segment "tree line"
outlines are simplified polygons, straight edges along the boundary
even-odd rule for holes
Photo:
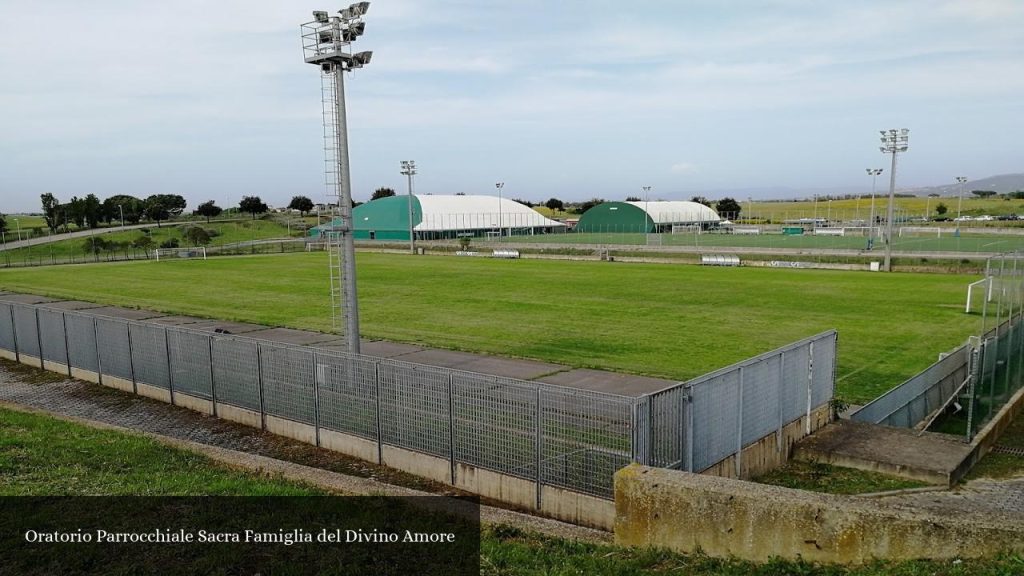
[[[83,197],[72,197],[68,202],[63,202],[49,192],[41,195],[42,212],[47,228],[53,233],[68,231],[71,224],[79,228],[95,228],[117,222],[128,224],[137,224],[144,220],[156,223],[159,227],[163,221],[174,219],[184,213],[188,202],[179,194],[155,194],[142,199],[129,195],[114,195],[102,201],[93,193]],[[237,211],[250,214],[254,218],[269,211],[268,205],[258,196],[244,196],[237,207]],[[223,213],[223,209],[212,200],[199,204],[191,214],[206,218],[207,222]],[[313,209],[314,203],[307,196],[294,196],[288,207],[304,215]],[[0,214],[0,230],[6,230],[6,221]]]

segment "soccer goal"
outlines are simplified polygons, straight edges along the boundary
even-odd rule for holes
[[[206,260],[207,256],[206,247],[201,246],[193,248],[158,248],[154,250],[156,259],[158,261],[172,259],[199,259]]]
[[[968,285],[965,312],[969,314],[983,309],[986,300],[991,301],[992,295],[992,277],[987,277],[980,280],[973,282]]]
[[[899,232],[899,237],[911,237],[916,236],[925,237],[929,237],[933,236],[937,238],[941,238],[943,229],[940,227],[900,227]]]

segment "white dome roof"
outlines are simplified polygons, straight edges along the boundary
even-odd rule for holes
[[[646,211],[656,224],[688,223],[695,222],[720,222],[720,217],[712,208],[699,203],[687,201],[653,201],[649,202],[639,201],[632,201],[627,203]]]
[[[453,230],[541,227],[564,227],[563,223],[548,219],[529,207],[509,199],[495,196],[477,195],[414,195],[422,210],[422,220],[414,229],[421,232]]]

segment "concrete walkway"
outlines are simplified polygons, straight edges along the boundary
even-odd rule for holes
[[[551,363],[430,348],[422,346],[384,341],[363,340],[361,346],[362,353],[371,356],[524,380],[531,380],[560,386],[636,397],[674,385],[675,381],[648,377],[577,368]],[[149,322],[163,325],[180,326],[207,332],[221,331],[271,342],[308,346],[328,350],[341,350],[345,347],[336,335],[310,331],[179,315],[168,315],[157,311],[124,308],[74,300],[63,300],[28,294],[0,292],[0,301],[27,304],[40,304],[53,309],[78,310],[93,315]]]
[[[794,458],[829,463],[841,466],[879,472],[949,487],[958,480],[956,476],[961,465],[972,451],[971,445],[949,435],[932,433],[919,434],[916,430],[891,427],[840,419],[794,445]]]

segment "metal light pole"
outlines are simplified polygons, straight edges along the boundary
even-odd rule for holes
[[[652,187],[650,186],[641,186],[645,196],[645,206],[644,210],[645,214],[645,219],[650,217],[649,212],[649,193]],[[644,233],[646,234],[650,232],[646,225],[646,221],[645,220],[644,229]],[[652,220],[653,223],[653,217]]]
[[[963,176],[959,176],[955,178],[956,182],[960,184],[960,192],[958,201],[957,220],[957,228],[959,228],[959,224],[961,216],[962,202],[964,193],[964,189],[965,183],[969,180]]]
[[[880,131],[882,145],[879,150],[885,154],[891,154],[891,162],[889,200],[887,211],[887,221],[886,248],[884,262],[884,268],[887,272],[891,271],[891,261],[894,205],[895,179],[896,173],[897,153],[908,151],[909,130],[904,128],[899,130],[893,129]]]
[[[14,218],[17,227],[18,239],[20,243],[22,241],[22,237],[20,225],[20,221],[18,218]]]
[[[410,251],[412,254],[416,253],[415,241],[414,224],[413,196],[412,191],[412,178],[416,173],[415,160],[404,160],[400,162],[402,169],[400,173],[407,176],[408,204],[409,233],[410,243]]]
[[[865,170],[872,178],[871,207],[870,206],[869,238],[874,238],[875,214],[876,179],[876,177],[884,172],[882,168],[873,169],[869,168]]]
[[[366,30],[362,18],[369,8],[370,2],[359,2],[339,11],[338,16],[331,16],[325,11],[313,11],[314,20],[301,26],[304,62],[320,67],[321,73],[327,182],[330,194],[337,196],[341,224],[332,231],[337,234],[337,243],[330,247],[330,269],[332,292],[332,308],[336,328],[343,326],[348,352],[360,353],[359,326],[352,210],[351,181],[343,74],[369,64],[373,52],[352,53],[351,44]]]
[[[502,226],[503,222],[502,209],[502,190],[504,186],[504,182],[497,182],[495,185],[497,189],[499,198],[498,211],[499,218],[498,221],[498,238],[500,243],[503,232]]]
[[[124,218],[123,209],[123,205],[119,203],[120,215],[121,222],[121,226],[123,229],[125,225]]]

